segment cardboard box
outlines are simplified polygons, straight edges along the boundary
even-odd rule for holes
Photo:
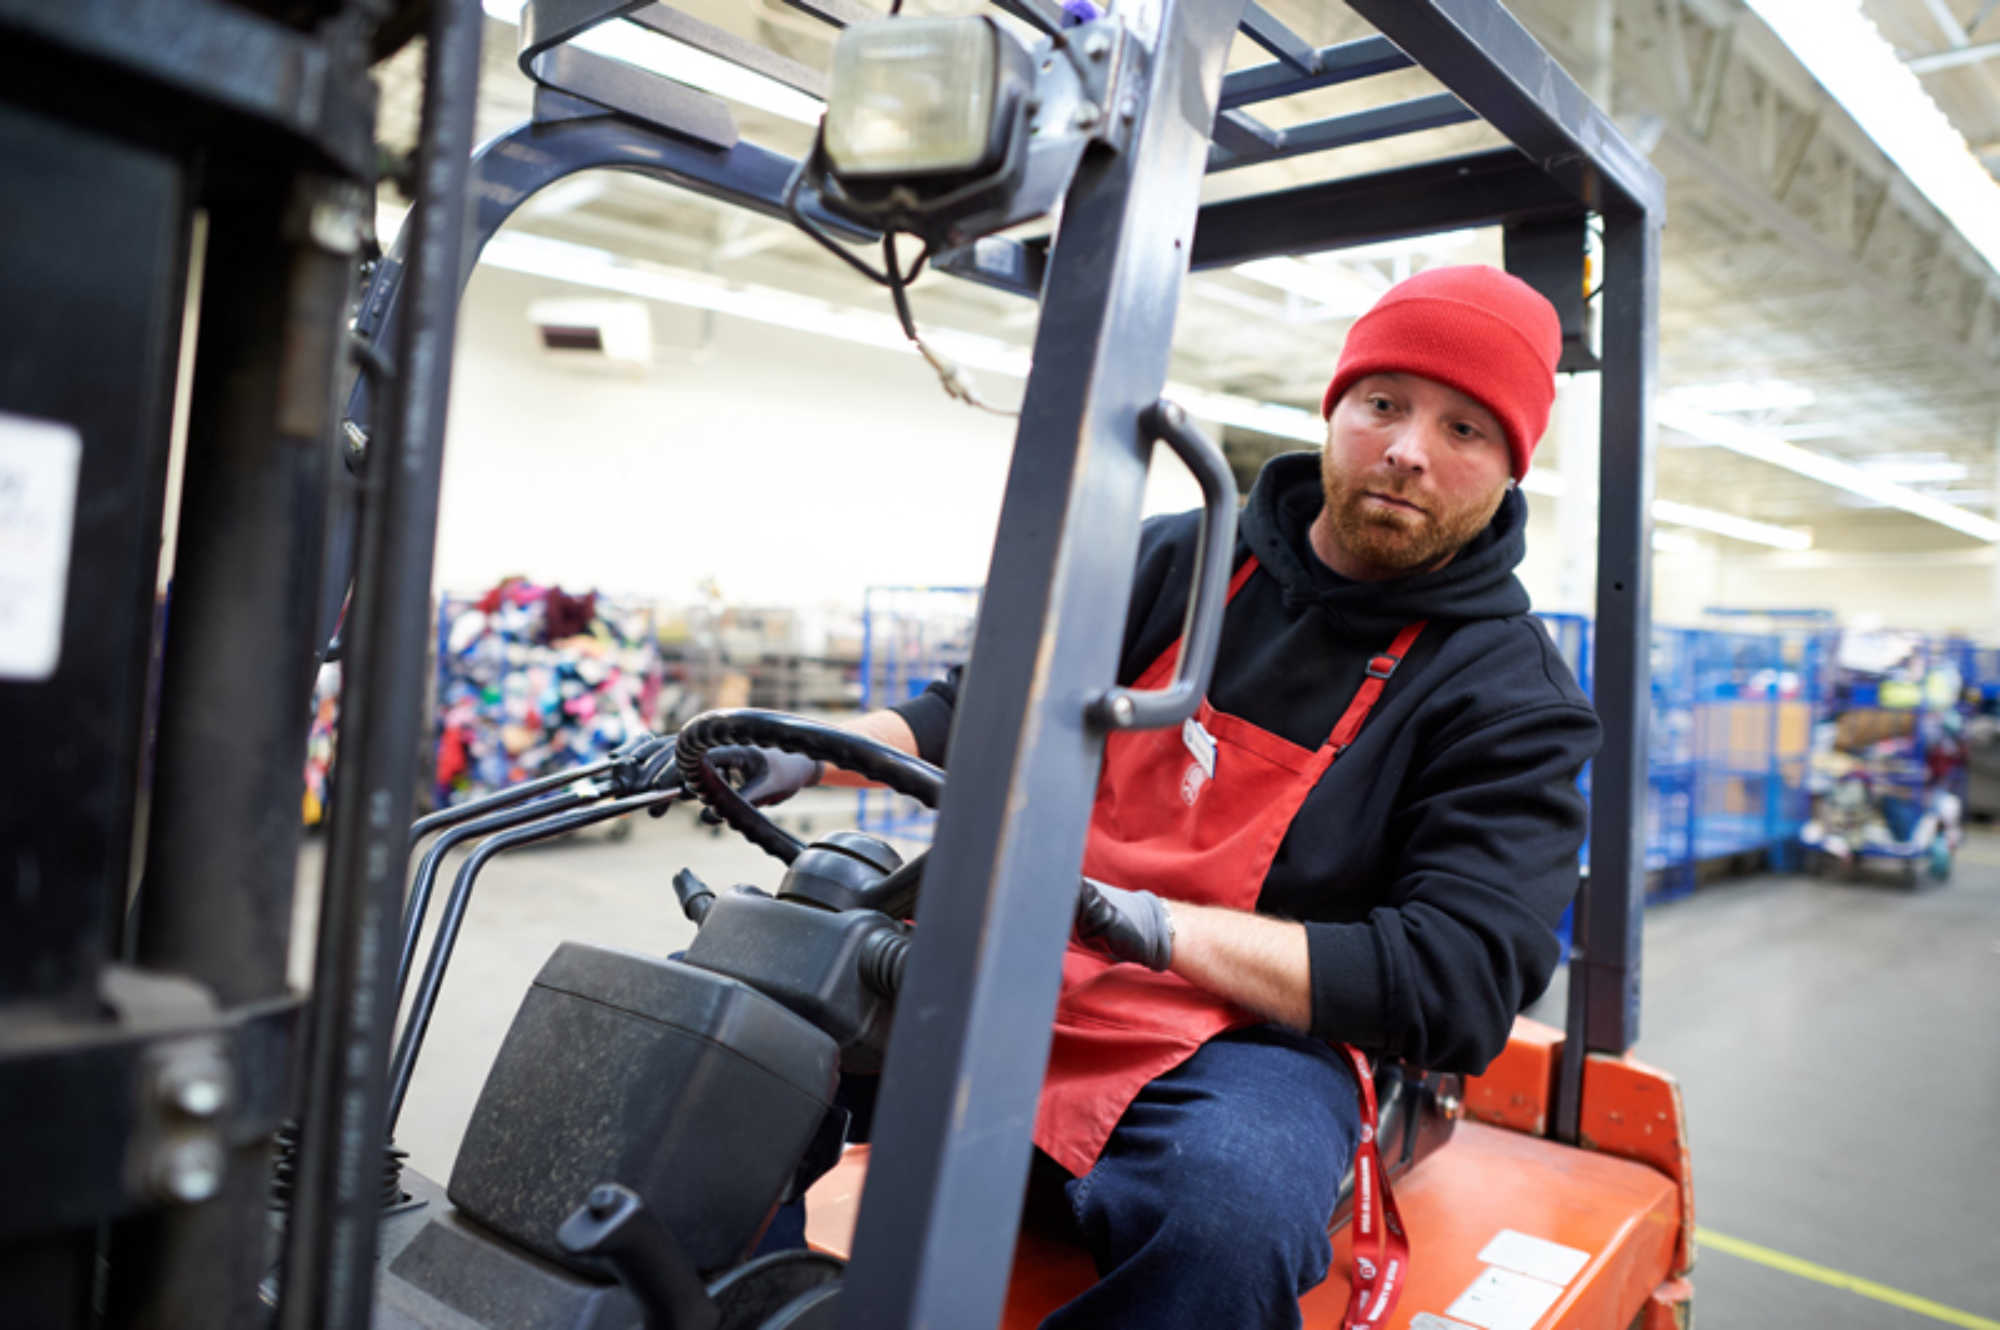
[[[1875,744],[1887,739],[1907,737],[1914,733],[1916,716],[1913,712],[1875,709],[1861,709],[1843,713],[1837,718],[1835,744],[1838,749],[1849,752],[1860,752]]]

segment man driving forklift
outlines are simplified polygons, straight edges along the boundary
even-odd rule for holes
[[[1556,310],[1525,281],[1479,265],[1431,269],[1394,286],[1352,328],[1322,404],[1328,432],[1322,452],[1283,454],[1265,465],[1239,522],[1229,603],[1209,695],[1181,729],[1113,733],[1107,741],[1036,1130],[1035,1178],[1059,1184],[1101,1278],[1043,1327],[1299,1326],[1298,1297],[1329,1273],[1328,1223],[1361,1131],[1359,1050],[1441,1071],[1479,1072],[1504,1048],[1513,1016],[1542,993],[1560,957],[1555,928],[1576,887],[1587,813],[1576,779],[1599,745],[1599,723],[1513,572],[1525,554],[1526,503],[1518,488],[1548,421],[1561,338]],[[1158,517],[1144,526],[1118,681],[1149,688],[1173,676],[1199,514]],[[942,766],[960,680],[956,670],[905,704],[861,718],[853,728]],[[777,803],[824,774],[812,758],[759,748],[743,792],[753,803]]]

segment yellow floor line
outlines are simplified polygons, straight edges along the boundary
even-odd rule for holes
[[[1844,1290],[1922,1316],[1966,1330],[2000,1330],[2000,1320],[1970,1313],[1891,1287],[1697,1226],[1695,1235],[1699,1246],[1745,1259],[1791,1275]]]

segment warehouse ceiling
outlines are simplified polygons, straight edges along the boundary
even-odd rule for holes
[[[1706,393],[1735,384],[1747,400],[1726,418],[1984,514],[2000,502],[2000,277],[1941,219],[1740,0],[1515,0],[1509,7],[1650,156],[1667,181],[1660,366],[1663,389]],[[1426,261],[1499,261],[1497,232],[1353,251],[1304,271],[1202,273],[1191,279],[1176,331],[1173,378],[1201,388],[1300,406],[1314,406],[1350,321],[1372,292]],[[635,177],[600,173],[531,202],[510,227],[747,285],[802,292],[886,316],[885,296],[787,226]],[[1660,432],[1659,497],[1811,532],[1816,549],[1967,550],[1971,536],[1666,428]],[[1862,0],[1864,9],[1989,168],[2000,166],[2000,54],[1999,0]],[[1215,199],[1500,145],[1497,135],[1475,123],[1210,176],[1204,193]],[[920,324],[1029,343],[1035,310],[1020,299],[927,273],[911,296]],[[679,7],[821,70],[829,62],[831,30],[780,0],[694,0]],[[1275,127],[1440,90],[1427,75],[1411,69],[1256,108]],[[527,118],[531,88],[515,67],[516,29],[489,20],[479,133],[488,138]],[[1265,0],[1265,7],[1317,46],[1368,35],[1370,28],[1332,0]],[[408,50],[384,71],[384,138],[393,144],[415,138],[418,54]],[[794,157],[809,144],[808,126],[739,105],[743,136]],[[966,0],[906,0],[904,13],[965,12]],[[1239,37],[1232,68],[1270,59]],[[1759,547],[1721,540],[1724,553],[1754,553]]]

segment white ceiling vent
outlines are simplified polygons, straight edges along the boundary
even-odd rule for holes
[[[651,367],[652,353],[650,311],[643,301],[592,299],[532,301],[527,312],[547,359],[563,366],[598,372],[643,373]]]

